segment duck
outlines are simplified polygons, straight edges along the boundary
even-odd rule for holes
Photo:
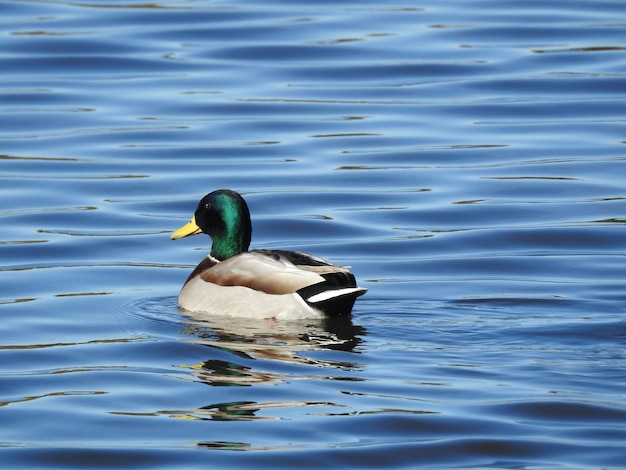
[[[230,189],[219,189],[208,194],[201,199],[190,221],[171,234],[173,240],[204,233],[212,239],[211,252],[199,263],[186,280],[178,296],[178,304],[185,311],[201,314],[279,319],[320,318],[350,315],[357,297],[366,293],[366,288],[358,287],[354,276],[347,267],[335,265],[317,256],[303,252],[274,249],[257,249],[249,251],[251,241],[252,227],[248,205],[240,194]]]

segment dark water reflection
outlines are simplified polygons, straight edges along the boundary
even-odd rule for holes
[[[284,365],[301,365],[348,371],[359,370],[358,363],[349,361],[307,357],[305,352],[329,350],[352,352],[362,342],[366,332],[363,327],[353,325],[351,318],[337,318],[321,320],[293,321],[282,322],[264,319],[242,319],[223,317],[210,318],[212,319],[191,320],[183,332],[195,337],[189,341],[211,347],[210,356],[215,356],[213,349],[229,353],[229,360],[211,359],[189,367],[195,371],[200,380],[210,385],[224,386],[266,384],[284,382],[290,379],[290,369],[284,369]],[[263,370],[263,363],[272,368],[278,366],[277,371]]]
[[[215,318],[210,320],[190,321],[184,333],[194,336],[190,341],[210,347],[208,359],[197,364],[182,366],[189,369],[198,380],[210,386],[225,387],[247,387],[259,385],[277,385],[295,380],[328,380],[351,381],[366,380],[354,376],[354,372],[364,369],[358,362],[321,355],[307,356],[307,352],[330,350],[350,352],[362,341],[365,331],[362,327],[354,326],[349,318],[339,318],[330,320],[282,322],[259,320],[224,318]],[[257,402],[248,400],[214,403],[195,409],[177,413],[176,417],[184,416],[191,419],[208,419],[220,421],[243,421],[257,419],[281,419],[283,408],[335,407],[336,403],[307,401],[279,401]],[[239,449],[232,443],[219,443],[219,447]],[[217,443],[198,443],[202,446],[217,447]]]

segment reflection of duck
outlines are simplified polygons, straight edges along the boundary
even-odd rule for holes
[[[273,400],[249,401],[256,393],[238,389],[262,385],[277,384],[302,380],[306,383],[339,380],[362,381],[355,373],[364,367],[358,362],[360,355],[352,352],[362,343],[367,331],[362,326],[354,325],[350,316],[276,321],[271,319],[197,315],[190,312],[186,318],[183,333],[190,336],[189,341],[206,347],[206,360],[195,364],[183,365],[195,379],[212,387],[230,387],[228,393],[215,395],[228,397],[228,401],[209,404],[200,408],[192,408],[184,410],[168,411],[168,415],[177,418],[240,421],[263,419],[281,419],[285,409],[319,407],[319,413],[324,412],[324,408],[342,406],[324,401],[276,400],[276,394],[270,394]],[[208,442],[204,445],[230,448],[231,442]]]
[[[356,298],[368,290],[357,286],[354,276],[347,268],[333,265],[325,260],[306,253],[280,250],[259,250],[247,251],[251,240],[251,226],[249,210],[243,198],[236,192],[224,189],[215,191],[202,198],[190,222],[173,233],[170,238],[175,239],[197,234],[201,232],[209,235],[213,242],[211,252],[195,269],[188,278],[179,295],[179,303],[186,311],[247,317],[299,318],[348,315],[351,311]]]
[[[235,318],[216,315],[207,318],[190,315],[184,333],[194,336],[193,342],[211,347],[220,354],[213,354],[211,358],[193,367],[202,380],[213,385],[250,385],[256,383],[280,382],[286,379],[281,374],[259,369],[259,360],[309,366],[323,367],[329,369],[354,370],[360,367],[351,360],[338,360],[337,355],[328,360],[319,355],[309,356],[305,351],[333,350],[351,352],[362,340],[361,336],[366,334],[365,328],[353,324],[350,317],[339,317],[320,319],[303,319],[277,322],[267,319]]]

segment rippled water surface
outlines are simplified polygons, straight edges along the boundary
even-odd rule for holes
[[[552,1],[299,2],[86,0],[79,1],[0,1],[0,457],[3,468],[491,468],[626,468],[626,3],[620,0]],[[170,242],[169,234],[189,218],[200,196],[223,186],[244,193],[254,218],[253,247],[302,249],[350,266],[368,293],[357,302],[351,319],[286,322],[193,317],[177,310],[176,295],[186,277],[211,246],[207,236]]]

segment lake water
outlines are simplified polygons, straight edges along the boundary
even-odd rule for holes
[[[198,0],[135,2],[126,0],[20,1],[0,1],[0,458],[3,468],[397,468],[626,469],[626,2],[619,0],[543,1],[321,1],[317,2]],[[208,236],[171,241],[168,235],[190,218],[200,196],[222,187],[244,193],[254,218],[253,246],[305,250],[351,267],[367,294],[357,300],[351,320],[287,322],[195,318],[177,310],[177,293],[189,273],[211,247]]]

